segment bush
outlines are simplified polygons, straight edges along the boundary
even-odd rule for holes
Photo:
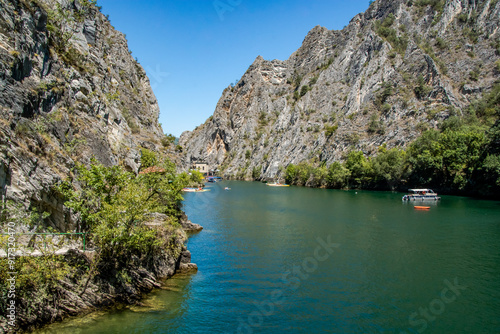
[[[10,49],[9,54],[15,58],[16,58],[20,56],[20,52],[16,50],[11,50]]]
[[[385,132],[384,126],[382,120],[380,120],[376,114],[375,114],[371,116],[369,125],[367,130],[369,133],[373,133],[384,134]]]
[[[470,70],[469,75],[470,80],[474,81],[478,81],[480,73],[477,71],[471,71]]]
[[[261,167],[260,167],[257,166],[252,169],[252,177],[255,181],[256,180],[261,176]]]
[[[308,92],[311,90],[309,86],[307,85],[303,85],[305,86],[302,86],[300,93],[300,97],[304,96]]]
[[[468,17],[467,13],[464,12],[460,13],[457,17],[458,21],[461,23],[466,23],[468,19]]]
[[[16,272],[15,287],[18,313],[15,315],[18,317],[24,314],[34,314],[38,310],[36,309],[47,305],[40,305],[47,300],[54,300],[54,295],[58,293],[58,289],[60,286],[60,280],[64,278],[70,271],[70,267],[63,257],[46,254],[48,255],[37,257],[28,257],[30,256],[17,257],[13,265],[14,269],[9,269],[8,258],[0,258],[0,289],[3,293],[2,301],[7,301],[7,291],[9,291],[10,285],[8,280],[13,276],[9,272]],[[7,315],[7,303],[2,303],[0,310]]]
[[[389,103],[384,103],[381,108],[381,111],[384,113],[386,113],[390,111],[392,107]]]
[[[395,16],[391,12],[386,18],[381,21],[377,21],[375,24],[375,29],[376,33],[389,42],[396,52],[403,54],[405,53],[408,43],[408,37],[405,32],[402,36],[398,36],[397,31],[391,27],[395,21]]]
[[[259,126],[262,127],[267,125],[268,123],[267,116],[265,112],[263,111],[262,111],[259,116]]]
[[[149,167],[155,166],[158,164],[158,160],[156,154],[152,151],[145,148],[141,149],[141,170],[143,170]]]
[[[422,75],[419,75],[417,79],[417,84],[414,88],[414,92],[417,98],[419,99],[423,99],[427,97],[432,90],[432,87],[426,85],[425,81]]]
[[[301,96],[299,92],[297,91],[295,91],[293,97],[295,101],[296,99],[296,101],[300,99]]]
[[[442,13],[444,9],[445,0],[418,0],[414,2],[414,5],[418,7],[423,7],[430,6],[436,11],[439,13]]]
[[[393,92],[393,88],[391,83],[387,82],[383,82],[381,86],[381,91],[377,96],[375,100],[375,104],[380,107],[384,104],[389,97],[392,96]]]
[[[436,45],[439,49],[444,50],[442,49],[447,49],[448,47],[448,45],[442,38],[438,37],[436,39]]]
[[[170,134],[166,134],[161,140],[161,142],[164,147],[168,147],[173,144],[175,143],[176,137],[174,135]]]
[[[34,133],[35,132],[30,123],[32,123],[30,121],[21,119],[16,125],[15,130],[16,135],[21,136],[28,136]]]
[[[328,126],[326,124],[324,128],[325,132],[325,137],[329,138],[330,137],[335,133],[338,128],[338,124],[334,124],[336,125]]]

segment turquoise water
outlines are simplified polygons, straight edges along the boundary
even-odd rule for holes
[[[431,203],[429,211],[415,211],[412,203],[402,203],[400,193],[269,187],[257,182],[225,181],[209,185],[211,192],[185,194],[185,210],[191,220],[204,226],[204,230],[189,239],[188,247],[200,270],[195,274],[176,277],[166,282],[166,288],[149,294],[142,307],[127,307],[109,312],[97,313],[48,327],[39,333],[363,333],[500,333],[500,202],[445,196],[439,203]]]

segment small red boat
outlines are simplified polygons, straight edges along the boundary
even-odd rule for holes
[[[430,210],[430,207],[428,206],[414,206],[414,209],[419,210]]]

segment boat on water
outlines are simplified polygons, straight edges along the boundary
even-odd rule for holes
[[[442,199],[431,189],[409,189],[410,194],[404,195],[402,198],[403,201],[436,201]]]
[[[206,178],[206,181],[210,183],[213,183],[221,181],[222,179],[221,177],[211,176],[210,176]]]
[[[291,185],[286,184],[276,183],[266,183],[267,186],[278,187],[288,187]]]
[[[206,192],[210,191],[210,189],[196,188],[183,188],[182,191],[187,192]]]
[[[414,209],[417,210],[430,210],[430,207],[428,206],[414,206]]]

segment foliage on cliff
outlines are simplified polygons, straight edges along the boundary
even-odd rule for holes
[[[168,248],[168,241],[163,240],[158,236],[158,231],[143,225],[152,219],[151,214],[155,213],[166,214],[169,218],[165,226],[178,226],[178,219],[181,215],[182,188],[193,182],[198,182],[196,174],[189,175],[185,173],[177,174],[175,165],[166,158],[157,158],[149,153],[143,155],[144,159],[153,159],[159,171],[135,175],[118,166],[106,167],[95,161],[89,168],[83,165],[77,165],[76,170],[77,189],[74,183],[64,182],[58,186],[59,192],[67,199],[65,205],[80,214],[82,222],[81,229],[90,233],[90,243],[97,249],[96,266],[100,267],[99,272],[103,274],[114,268],[126,266],[133,255],[140,256],[151,256]]]
[[[481,99],[473,102],[460,116],[453,116],[440,123],[439,130],[433,129],[427,130],[404,150],[400,148],[386,149],[385,145],[381,146],[377,155],[372,157],[366,157],[362,151],[352,150],[347,154],[343,163],[336,162],[328,166],[313,167],[311,163],[304,162],[297,165],[288,165],[285,170],[285,180],[292,184],[334,188],[353,187],[372,189],[404,189],[404,187],[432,187],[448,193],[460,193],[500,197],[500,83],[497,83],[490,92]]]
[[[93,159],[89,167],[79,163],[74,169],[74,177],[56,186],[56,191],[66,200],[65,205],[79,215],[80,222],[79,231],[86,233],[87,247],[94,250],[89,259],[85,258],[57,256],[54,252],[63,246],[52,243],[50,237],[44,244],[40,241],[32,245],[32,249],[39,249],[44,255],[40,257],[25,256],[16,259],[14,264],[16,275],[15,285],[17,293],[17,323],[22,327],[31,323],[47,321],[37,310],[48,308],[49,303],[64,290],[65,282],[73,282],[73,292],[81,296],[92,292],[88,292],[88,286],[102,282],[109,282],[114,289],[126,291],[132,282],[133,271],[139,266],[151,269],[159,259],[168,258],[175,262],[180,255],[183,236],[178,234],[182,188],[191,183],[200,181],[198,174],[177,174],[175,167],[167,158],[161,158],[149,151],[145,151],[143,165],[147,166],[147,160],[154,162],[159,172],[145,173],[136,175],[119,166],[106,167]],[[1,222],[3,227],[8,222],[20,225],[40,223],[40,214],[4,209]],[[8,271],[7,258],[2,258],[0,270],[0,289],[2,301],[0,309],[6,315],[7,295],[10,284]],[[154,220],[157,214],[167,214],[167,220]],[[64,308],[56,297],[55,309]]]

